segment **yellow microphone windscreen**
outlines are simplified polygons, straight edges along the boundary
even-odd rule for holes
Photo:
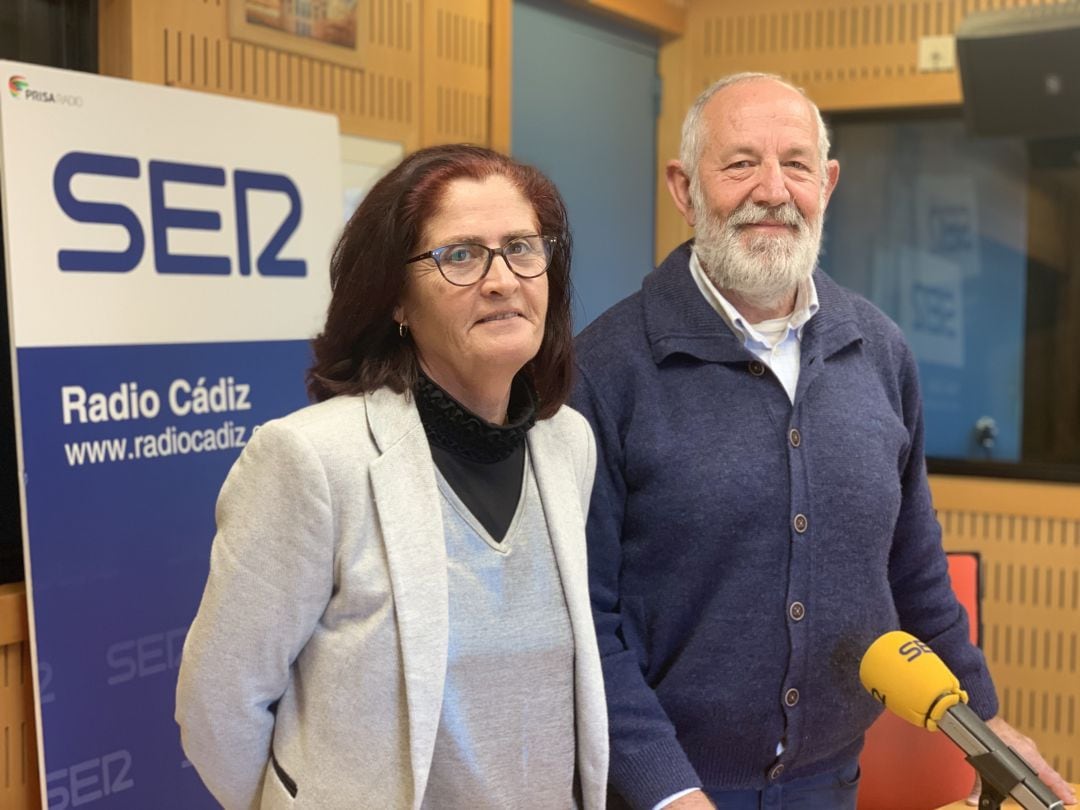
[[[910,634],[902,631],[892,631],[881,636],[871,644],[861,660],[860,679],[864,687],[888,709],[914,725],[935,731],[939,721],[947,709],[961,702],[966,703],[969,697],[960,687],[958,679],[929,647]]]

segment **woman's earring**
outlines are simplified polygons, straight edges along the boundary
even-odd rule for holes
[[[406,337],[408,330],[408,326],[403,322],[399,322],[398,327],[399,337],[403,339]]]

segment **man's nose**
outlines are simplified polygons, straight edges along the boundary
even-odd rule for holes
[[[782,168],[777,161],[765,161],[758,168],[758,181],[752,193],[752,198],[755,203],[773,208],[787,203],[792,200]]]

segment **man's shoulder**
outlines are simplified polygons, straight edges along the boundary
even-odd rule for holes
[[[576,338],[575,345],[579,366],[587,371],[642,362],[652,363],[649,332],[663,331],[666,320],[682,317],[681,296],[685,296],[684,285],[693,286],[688,270],[691,243],[685,243],[675,248],[658,267],[644,278],[640,289],[612,306],[585,328]]]
[[[899,386],[898,390],[909,385],[915,371],[916,360],[905,335],[899,325],[876,305],[862,295],[839,284],[827,276],[814,276],[820,292],[823,285],[831,287],[833,302],[840,301],[853,320],[860,340],[861,353],[877,377],[890,387]]]
[[[906,339],[901,329],[894,320],[868,299],[859,293],[838,283],[827,274],[819,270],[815,275],[815,281],[820,295],[823,286],[831,288],[833,294],[844,301],[849,307],[864,339],[875,345],[901,346],[906,344]]]
[[[575,339],[575,348],[578,364],[587,369],[602,367],[621,358],[647,350],[643,305],[643,292],[639,290],[612,306],[583,329]]]

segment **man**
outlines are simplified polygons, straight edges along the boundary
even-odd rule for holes
[[[839,175],[820,114],[802,92],[771,75],[741,74],[721,80],[704,92],[686,117],[680,159],[667,165],[668,190],[697,237],[674,251],[635,293],[602,316],[577,339],[579,374],[572,403],[590,419],[599,445],[598,467],[588,523],[591,587],[609,706],[611,737],[610,779],[615,792],[634,810],[747,807],[854,808],[862,735],[881,709],[857,681],[860,657],[878,635],[900,626],[928,643],[962,680],[972,707],[1066,799],[1075,801],[1062,779],[1041,759],[1032,743],[996,717],[997,698],[981,653],[968,642],[967,619],[952,593],[925,473],[922,420],[916,363],[898,328],[871,305],[815,270],[825,209]]]

